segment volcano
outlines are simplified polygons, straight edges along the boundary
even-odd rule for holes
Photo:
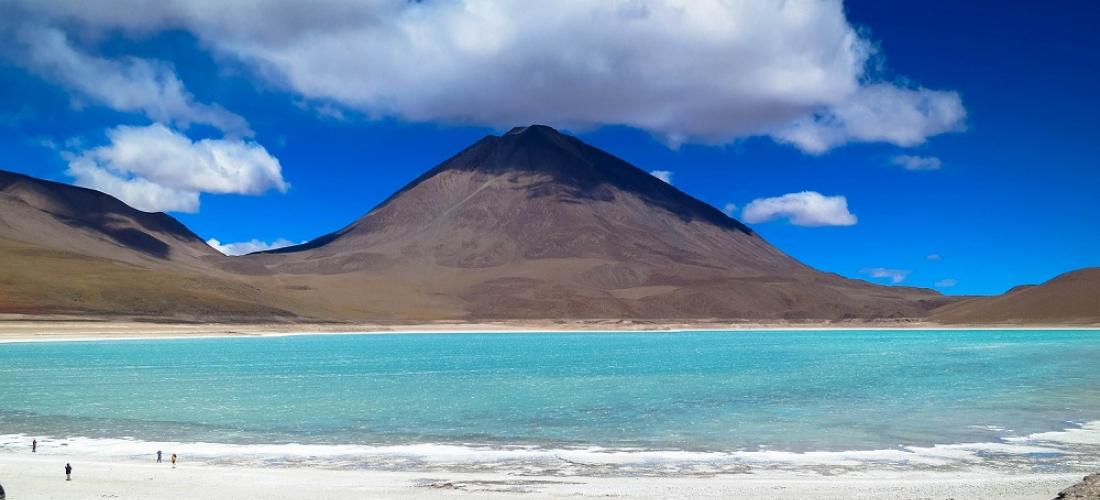
[[[621,159],[547,126],[533,125],[486,137],[417,178],[352,224],[304,244],[233,259],[237,271],[263,274],[295,293],[297,298],[342,318],[431,319],[595,318],[850,319],[920,317],[947,300],[938,293],[924,289],[880,286],[811,269],[775,248],[747,226]]]

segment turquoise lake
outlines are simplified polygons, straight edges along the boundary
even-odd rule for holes
[[[934,445],[993,443],[999,447],[962,446],[978,459],[1033,468],[1092,463],[1100,458],[1100,441],[1071,443],[1035,435],[1070,429],[1085,432],[1100,418],[1100,332],[1094,331],[755,331],[644,333],[389,334],[23,343],[0,344],[0,449],[18,446],[29,435],[74,446],[108,448],[122,454],[141,454],[154,443],[196,443],[191,454],[218,458],[297,462],[332,460],[361,467],[414,467],[432,463],[432,449],[447,450],[445,462],[471,464],[548,458],[538,450],[571,450],[610,456],[643,454],[645,464],[716,460],[724,465],[783,460],[784,452],[866,453],[864,459],[895,464],[926,463],[898,453],[926,456]],[[953,458],[926,464],[954,466]],[[468,457],[456,458],[456,450],[471,450]]]

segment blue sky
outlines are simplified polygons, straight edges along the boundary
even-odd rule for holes
[[[723,12],[679,19],[656,0],[640,11],[591,12],[591,4],[561,1],[553,12],[529,13],[466,2],[379,3],[352,13],[321,2],[310,17],[281,4],[256,20],[249,11],[204,13],[201,0],[184,8],[137,9],[120,4],[89,11],[63,2],[14,2],[0,9],[0,104],[0,168],[100,188],[149,209],[166,208],[203,238],[229,242],[305,241],[350,223],[408,181],[484,135],[535,122],[560,126],[648,171],[670,171],[673,186],[745,220],[780,249],[819,269],[883,283],[933,287],[950,294],[994,294],[1021,283],[1039,282],[1071,269],[1100,265],[1100,171],[1096,164],[1100,132],[1093,122],[1100,113],[1100,37],[1093,28],[1100,19],[1097,4],[978,2],[821,2],[807,12]],[[613,20],[591,28],[575,20],[614,14]],[[392,25],[423,38],[393,38],[386,29]],[[537,26],[509,38],[507,26]],[[738,23],[748,15],[761,29]]]

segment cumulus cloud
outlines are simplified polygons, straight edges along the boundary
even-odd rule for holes
[[[724,205],[722,210],[727,216],[731,216],[735,213],[738,208],[736,204],[732,203],[728,203]]]
[[[154,212],[163,211],[186,212],[197,212],[200,204],[198,192],[176,189],[155,183],[143,178],[122,176],[100,166],[93,160],[78,157],[70,158],[67,174],[73,178],[76,184],[110,194],[139,210]]]
[[[887,82],[873,70],[882,59],[874,44],[848,23],[841,0],[777,2],[730,2],[719,0],[565,0],[542,2],[468,0],[440,1],[375,0],[365,3],[325,0],[304,4],[274,0],[242,2],[192,0],[72,2],[65,0],[10,0],[26,17],[93,30],[120,30],[140,36],[167,29],[188,30],[219,54],[237,58],[256,69],[255,73],[312,100],[335,103],[374,117],[395,117],[403,120],[486,125],[501,128],[538,122],[574,129],[619,124],[646,130],[674,145],[685,142],[724,143],[745,136],[768,136],[815,154],[851,141],[877,141],[912,147],[937,134],[960,129],[966,112],[957,93]]]
[[[285,192],[289,186],[282,177],[280,162],[258,144],[240,140],[206,139],[193,142],[189,138],[160,124],[144,127],[121,126],[108,131],[109,144],[74,153],[67,153],[68,173],[80,185],[110,193],[140,210],[194,212],[199,209],[199,193],[261,194],[270,190]]]
[[[234,256],[245,255],[251,253],[282,248],[298,244],[287,239],[279,238],[269,243],[257,239],[253,239],[249,241],[230,243],[221,243],[218,239],[211,238],[205,242],[220,252],[229,256]]]
[[[80,96],[116,110],[142,113],[154,121],[174,124],[184,127],[194,124],[206,124],[233,135],[248,136],[252,133],[245,119],[216,105],[198,103],[177,76],[171,66],[162,62],[131,57],[114,60],[96,57],[83,52],[74,47],[62,31],[51,28],[25,28],[18,31],[17,38],[22,50],[18,60],[31,71],[74,91]]]
[[[945,288],[952,287],[956,286],[958,284],[957,280],[948,278],[949,279],[945,279],[937,281],[934,286],[939,287]]]
[[[942,166],[942,161],[937,157],[926,157],[910,155],[899,155],[894,157],[891,161],[894,165],[900,166],[906,170],[916,171],[927,170],[939,170]]]
[[[670,184],[673,182],[671,181],[673,174],[673,172],[666,170],[655,170],[650,172],[650,174],[666,183]]]
[[[940,254],[932,253],[934,254],[930,254],[925,258],[930,261],[938,261],[942,260],[942,256]]]
[[[817,192],[804,191],[775,197],[756,199],[747,204],[742,211],[742,219],[749,223],[758,223],[780,218],[788,218],[791,224],[801,226],[850,226],[857,223],[857,217],[849,211],[845,196],[825,196]]]
[[[885,142],[903,146],[913,146],[923,143],[928,137],[961,129],[966,113],[959,96],[956,92],[936,91],[923,88],[911,89],[883,83],[863,86],[843,101],[810,116],[798,119],[791,125],[774,134],[777,140],[792,144],[810,154],[819,154],[847,142]]]
[[[912,271],[877,267],[875,268],[870,268],[862,269],[859,273],[868,275],[873,278],[878,279],[886,279],[895,284],[903,282],[910,273]]]

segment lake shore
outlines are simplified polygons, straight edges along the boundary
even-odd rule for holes
[[[1099,329],[1100,325],[1018,324],[990,325],[946,325],[924,321],[902,320],[826,322],[753,322],[658,320],[513,320],[491,321],[380,322],[366,323],[213,323],[138,321],[131,319],[91,319],[87,317],[41,317],[22,315],[0,315],[0,342],[96,340],[207,337],[235,337],[354,333],[418,333],[425,332],[448,333],[475,332],[483,333],[504,332],[654,332],[727,330],[836,330],[891,329],[950,330],[961,329],[1055,329],[1070,330]]]
[[[564,472],[532,468],[489,469],[413,468],[369,469],[355,460],[371,461],[356,450],[354,460],[320,460],[318,453],[308,452],[296,464],[277,460],[274,455],[263,451],[250,463],[230,462],[223,451],[204,457],[186,449],[150,445],[118,452],[97,441],[79,446],[69,443],[43,452],[41,436],[39,454],[33,455],[20,448],[27,436],[20,436],[16,445],[0,451],[0,479],[10,498],[107,498],[128,499],[173,497],[186,498],[278,498],[498,498],[516,496],[529,498],[574,497],[831,499],[884,498],[909,499],[1049,499],[1081,480],[1084,470],[1093,470],[1096,462],[1075,460],[1074,468],[1015,470],[981,459],[988,454],[1031,453],[1035,451],[1008,449],[1019,446],[1043,446],[1060,443],[1096,445],[1095,424],[1027,436],[1025,441],[996,442],[982,447],[955,445],[923,450],[963,464],[958,468],[921,466],[919,453],[884,462],[886,467],[796,465],[778,469],[753,465],[688,474],[650,470],[603,476],[579,467]],[[0,342],[37,342],[157,338],[254,337],[345,333],[587,331],[759,330],[954,329],[938,325],[836,324],[763,324],[700,322],[617,322],[601,321],[378,324],[270,325],[176,324],[111,321],[22,321],[0,321]],[[159,449],[182,450],[180,467],[152,463],[142,453]],[[62,468],[67,461],[75,467],[73,482],[65,482]],[[389,340],[413,340],[417,337],[395,337]],[[332,337],[332,341],[352,340]]]
[[[1081,479],[1081,474],[990,474],[971,472],[913,472],[824,475],[810,472],[718,475],[707,477],[619,477],[533,476],[497,473],[388,472],[289,467],[274,468],[200,465],[181,462],[175,470],[167,463],[158,464],[124,459],[111,460],[99,457],[18,454],[0,453],[0,479],[10,498],[82,499],[87,498],[137,499],[166,497],[197,499],[288,499],[311,498],[341,499],[364,498],[490,498],[512,496],[539,498],[568,496],[581,497],[709,498],[826,499],[886,498],[905,499],[941,498],[1047,500]],[[74,464],[73,481],[66,482],[62,471],[66,462]]]

